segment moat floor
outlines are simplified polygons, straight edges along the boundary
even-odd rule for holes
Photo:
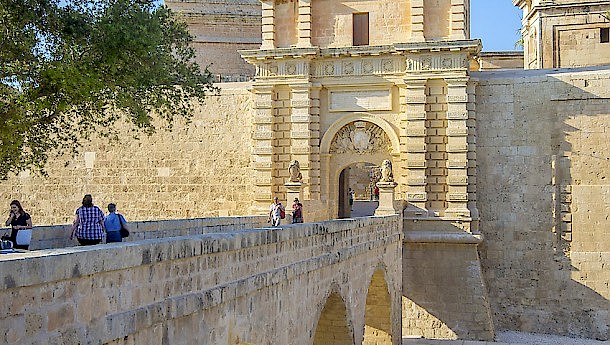
[[[455,340],[439,340],[417,339],[403,338],[403,345],[602,345],[602,344],[606,345],[610,344],[610,341],[600,341],[588,339],[572,338],[559,336],[538,334],[533,334],[518,332],[497,332],[495,342]]]

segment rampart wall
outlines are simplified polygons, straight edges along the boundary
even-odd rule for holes
[[[311,344],[314,338],[332,343],[334,326],[342,322],[351,342],[361,343],[368,335],[370,342],[379,332],[379,321],[387,320],[382,327],[393,339],[382,344],[400,344],[401,249],[402,237],[400,216],[391,216],[293,225],[277,228],[252,229],[83,247],[46,250],[0,256],[0,270],[4,275],[0,288],[0,343],[7,344]],[[388,296],[387,305],[380,309],[376,307],[383,295]],[[343,318],[331,312],[344,310]],[[325,324],[318,320],[334,321]]]
[[[476,89],[477,139],[477,198],[481,219],[480,228],[486,239],[480,247],[481,260],[489,292],[496,329],[562,334],[602,339],[610,339],[610,228],[608,224],[610,207],[610,68],[591,68],[574,70],[551,70],[472,73],[478,84]]]
[[[177,122],[172,133],[161,130],[149,137],[142,134],[140,140],[132,139],[132,133],[126,130],[118,143],[105,138],[96,138],[74,157],[65,156],[52,159],[46,167],[48,177],[41,177],[27,171],[0,183],[0,199],[7,203],[14,199],[20,200],[25,210],[31,214],[34,225],[47,225],[71,223],[76,209],[80,206],[84,194],[92,194],[94,203],[105,211],[107,203],[114,202],[128,221],[139,220],[154,220],[245,215],[250,204],[253,183],[250,165],[251,155],[251,109],[252,101],[246,83],[223,83],[219,95],[209,95],[204,104],[196,106],[190,126]]]

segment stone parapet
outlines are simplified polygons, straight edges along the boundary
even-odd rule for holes
[[[219,232],[224,232],[230,230],[235,231],[247,228],[256,228],[266,226],[266,216],[249,216],[247,217],[229,217],[207,218],[151,221],[137,221],[128,223],[130,234],[129,238],[124,238],[123,241],[130,242],[148,239],[152,239]],[[58,225],[56,226],[37,226],[33,227],[32,238],[29,250],[36,250],[77,246],[78,241],[69,239],[72,225]],[[11,230],[9,229],[4,229],[0,228],[0,234]]]
[[[322,323],[325,304],[333,305],[329,295],[339,296],[347,313],[342,321],[349,326],[349,338],[361,343],[384,332],[392,344],[400,344],[401,241],[401,219],[395,216],[293,225],[276,228],[229,230],[223,232],[84,247],[47,250],[0,256],[0,301],[0,341],[5,344],[42,343],[153,344],[164,333],[168,343],[264,343],[271,337],[275,344],[311,344],[312,330]],[[385,307],[380,309],[369,302],[367,290],[377,298],[382,297]],[[332,336],[334,328],[330,325],[315,335],[326,339]],[[365,331],[365,325],[374,327],[378,332]],[[383,327],[371,320],[385,319]]]

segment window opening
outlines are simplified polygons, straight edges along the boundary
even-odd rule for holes
[[[609,43],[610,41],[610,28],[601,28],[600,31],[600,42],[603,43]]]
[[[369,13],[353,13],[353,46],[369,45]]]

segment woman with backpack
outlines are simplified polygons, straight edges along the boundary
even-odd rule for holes
[[[293,203],[292,206],[293,212],[292,223],[303,223],[303,216],[302,211],[304,206],[300,203],[298,198],[295,198]]]

